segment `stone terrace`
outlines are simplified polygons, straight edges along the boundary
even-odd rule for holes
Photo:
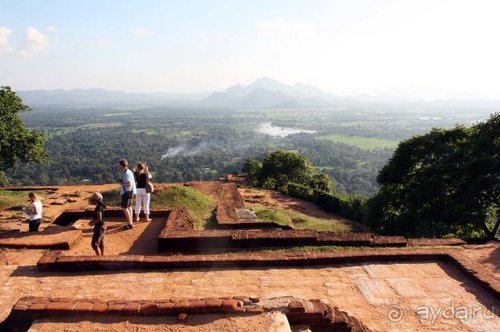
[[[63,330],[82,320],[83,329],[98,329],[134,319],[145,324],[159,324],[151,317],[159,317],[165,323],[168,316],[178,316],[179,329],[192,328],[224,330],[217,320],[242,319],[238,330],[258,331],[252,324],[272,324],[269,313],[281,318],[281,332],[309,328],[313,331],[394,331],[409,330],[500,331],[500,319],[496,310],[500,305],[500,285],[497,275],[464,256],[463,241],[456,239],[411,239],[377,236],[370,233],[337,233],[294,229],[256,220],[244,208],[244,201],[235,184],[194,183],[190,186],[213,196],[217,204],[215,212],[219,230],[195,230],[192,218],[185,208],[153,211],[153,223],[137,225],[136,229],[107,235],[120,240],[133,236],[138,238],[127,241],[137,249],[120,251],[120,255],[96,256],[74,255],[75,250],[41,252],[11,249],[0,252],[0,321],[5,320],[0,329],[27,330],[31,324],[42,331]],[[431,319],[422,315],[420,308],[442,309],[451,305],[481,310],[480,316]],[[56,220],[56,224],[70,226],[79,220],[84,223],[92,211],[79,208],[66,211]],[[121,223],[121,210],[110,208],[105,215]],[[285,248],[314,245],[315,250],[301,249],[259,250],[263,247]],[[139,239],[156,240],[160,251],[154,245],[136,246]],[[163,250],[197,252],[202,254],[165,254]],[[358,247],[333,250],[323,245]],[[118,330],[136,326],[127,324],[118,325]],[[196,317],[212,317],[202,322]],[[79,241],[88,241],[87,237],[81,238],[81,229]],[[175,325],[169,325],[168,330],[175,330]],[[218,253],[206,253],[217,248]],[[3,238],[18,236],[13,233]],[[249,321],[244,317],[256,317]]]

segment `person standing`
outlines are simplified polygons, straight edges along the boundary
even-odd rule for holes
[[[29,232],[37,232],[41,223],[43,212],[43,208],[41,200],[39,196],[35,193],[29,193],[28,198],[29,196],[29,201],[31,202],[31,206],[29,208]]]
[[[99,192],[95,192],[89,199],[89,203],[95,205],[94,216],[93,220],[89,222],[89,226],[93,226],[93,234],[91,242],[91,245],[97,255],[104,255],[104,235],[107,228],[104,221],[104,211],[106,207],[103,201],[103,196]]]
[[[144,206],[144,210],[146,221],[151,221],[150,217],[150,193],[148,189],[149,180],[153,177],[152,176],[147,165],[139,163],[135,172],[135,176],[137,187],[137,193],[135,205],[135,216],[134,221],[138,223],[142,204]]]
[[[119,167],[121,174],[121,178],[118,180],[121,184],[120,192],[121,198],[121,207],[124,212],[125,217],[126,221],[125,229],[130,229],[134,227],[132,220],[133,211],[132,208],[132,200],[136,192],[136,185],[133,173],[128,167],[128,162],[125,158],[119,161]]]

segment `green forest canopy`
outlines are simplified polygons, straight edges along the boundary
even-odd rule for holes
[[[486,122],[480,123],[469,128],[458,126],[452,129],[434,129],[426,135],[417,136],[400,143],[389,162],[380,172],[377,179],[381,187],[377,194],[369,200],[367,220],[375,231],[386,234],[398,234],[412,236],[445,236],[452,235],[464,237],[495,237],[499,227],[500,205],[500,113],[492,115]]]
[[[19,96],[8,87],[0,87],[0,181],[0,185],[5,185],[7,181],[3,171],[7,168],[13,167],[18,161],[25,162],[29,161],[40,162],[46,160],[46,153],[44,149],[45,138],[40,132],[33,130],[29,130],[24,124],[20,117],[20,113],[30,111],[29,107],[25,105]]]

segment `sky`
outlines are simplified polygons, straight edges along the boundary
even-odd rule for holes
[[[291,84],[298,82],[312,85],[336,95],[354,95],[359,94],[403,96],[430,99],[454,97],[500,99],[500,1],[496,0],[378,0],[282,0],[155,1],[111,0],[50,0],[38,1],[0,0],[0,85],[8,85],[17,90],[93,88],[143,92],[202,92],[222,90],[236,83],[247,84],[264,75]]]

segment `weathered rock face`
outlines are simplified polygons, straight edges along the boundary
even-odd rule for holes
[[[169,231],[185,231],[194,230],[194,221],[192,217],[189,213],[187,209],[183,207],[179,208],[176,208],[171,211],[167,219],[166,226],[165,230]]]

